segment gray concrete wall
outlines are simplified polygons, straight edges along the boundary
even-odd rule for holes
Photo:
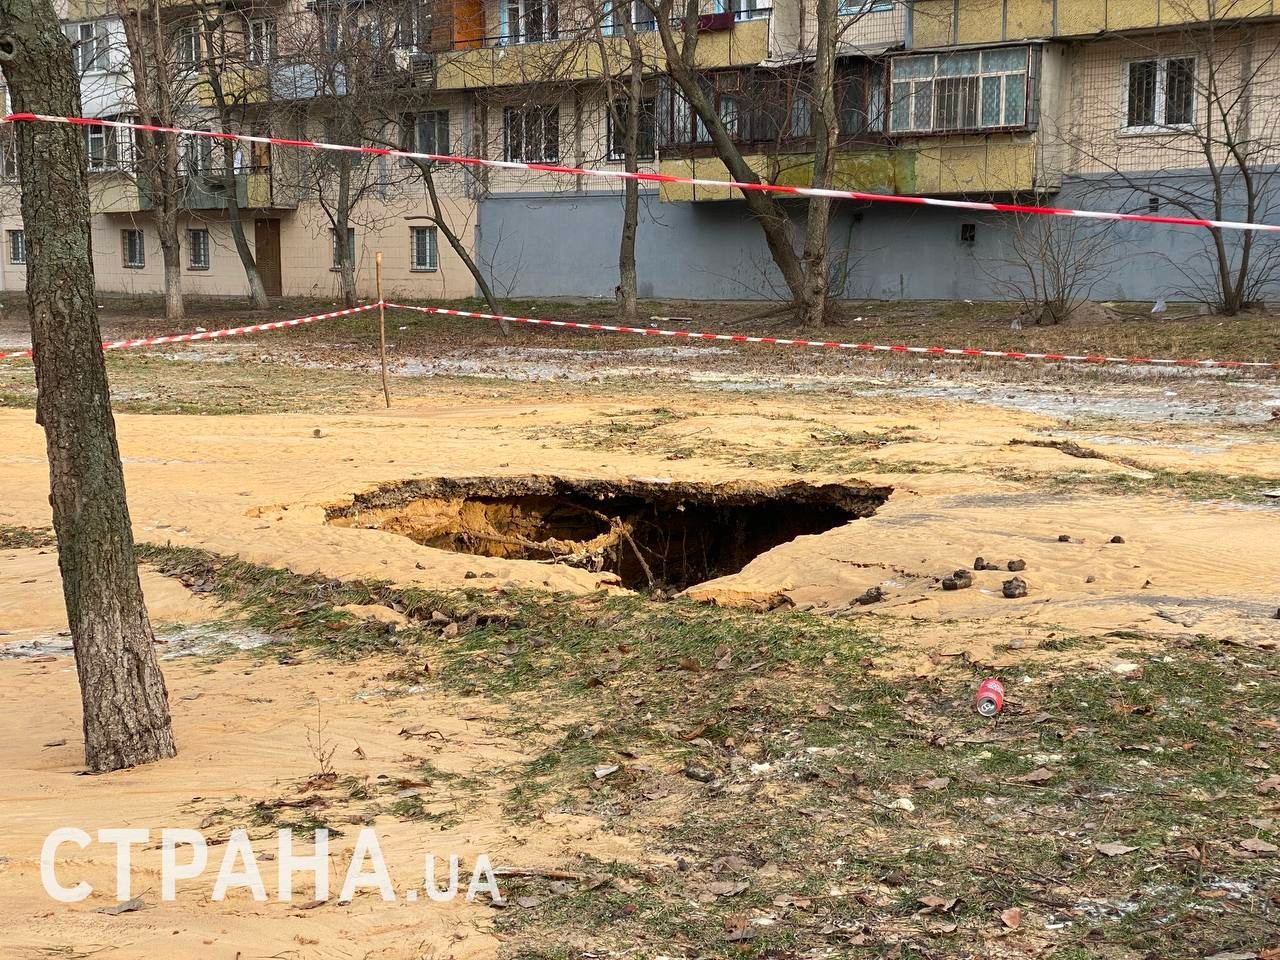
[[[1017,224],[1008,216],[889,204],[860,204],[838,202],[831,227],[831,245],[838,274],[847,262],[845,296],[857,299],[1009,299],[1012,293],[1004,280],[1017,274],[1013,234]],[[622,205],[618,196],[520,194],[488,198],[479,204],[478,246],[481,259],[504,295],[612,297],[617,279],[617,251]],[[785,290],[759,231],[740,201],[659,204],[655,194],[643,194],[637,242],[638,295],[645,298],[720,299],[766,299]],[[1115,241],[1098,267],[1091,295],[1098,300],[1194,300],[1211,277],[1211,232],[1198,228],[1136,223],[1111,225]],[[1105,179],[1068,179],[1053,205],[1115,211],[1147,212],[1147,196]],[[977,237],[972,243],[961,240],[962,224],[975,224]],[[1280,258],[1280,239],[1269,236],[1260,242]],[[1280,295],[1280,287],[1273,283],[1262,294],[1272,300]],[[1178,216],[1181,212],[1166,205],[1159,212]]]

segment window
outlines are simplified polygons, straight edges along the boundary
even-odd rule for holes
[[[604,26],[605,36],[623,36],[625,32],[624,25],[628,17],[636,32],[649,32],[657,30],[657,23],[653,11],[641,0],[614,0],[608,7],[608,11]]]
[[[145,265],[144,232],[140,229],[131,228],[121,230],[122,240],[122,258],[124,267],[134,269],[142,269]]]
[[[332,258],[332,269],[337,270],[341,268],[343,263],[343,257],[339,247],[339,234],[337,230],[331,228]],[[355,236],[355,230],[351,227],[346,227],[346,257],[349,262],[354,264]]]
[[[117,139],[117,130],[113,128],[94,126],[87,126],[83,128],[88,170],[92,172],[100,172],[112,168],[118,160]]]
[[[107,71],[109,64],[109,52],[110,38],[106,21],[99,21],[67,25],[64,29],[73,46],[73,66],[81,74]]]
[[[214,142],[210,138],[191,135],[179,135],[178,149],[179,155],[179,173],[187,177],[208,176],[213,173],[213,156]]]
[[[403,149],[413,152],[437,154],[448,154],[451,146],[449,121],[449,110],[437,110],[403,116],[401,122]]]
[[[869,134],[883,133],[885,120],[884,113],[885,83],[883,63],[870,62],[863,65],[854,64],[841,70],[837,76],[837,109],[839,113],[839,134],[842,139]]]
[[[193,25],[180,28],[175,35],[175,60],[179,69],[194,69],[200,61],[202,48],[200,27]]]
[[[409,0],[399,9],[398,20],[395,25],[394,44],[397,47],[428,52],[432,49],[433,17],[433,0]]]
[[[257,18],[246,21],[246,53],[248,62],[256,64],[265,64],[274,60],[277,52],[277,26],[274,19],[266,18]]]
[[[609,148],[608,157],[611,161],[625,159],[627,130],[629,123],[630,103],[625,101],[615,103],[613,110],[606,110],[607,127]],[[652,160],[655,156],[655,119],[654,100],[646,99],[641,101],[640,117],[637,127],[637,160]]]
[[[506,25],[504,35],[509,42],[514,43],[537,42],[558,39],[558,0],[505,0]]]
[[[1128,75],[1125,130],[1144,130],[1188,127],[1194,123],[1195,105],[1196,61],[1194,56],[1134,61],[1127,65]]]
[[[770,16],[772,8],[772,0],[731,0],[731,8],[734,13],[736,21],[740,21]]]
[[[894,5],[893,0],[838,0],[838,16],[860,16],[870,13],[890,11]]]
[[[558,162],[560,155],[559,148],[558,105],[526,107],[507,107],[504,112],[504,123],[505,159],[509,161],[536,162]]]
[[[432,226],[415,226],[410,228],[410,236],[411,248],[410,254],[411,270],[415,272],[432,272],[438,270],[437,228]]]
[[[190,270],[208,270],[210,266],[210,238],[208,229],[189,229],[188,234],[189,266]]]
[[[1018,47],[954,52],[945,54],[900,56],[892,60],[892,104],[890,122],[892,132],[941,132],[1026,126],[1029,122],[1028,95],[1030,48]]]
[[[27,260],[25,234],[24,230],[9,230],[7,234],[9,262],[16,265],[26,264]]]
[[[0,127],[0,179],[9,179],[18,177],[16,142],[11,126]]]
[[[960,233],[959,238],[961,243],[966,244],[974,244],[976,241],[976,223],[962,223],[960,226]]]

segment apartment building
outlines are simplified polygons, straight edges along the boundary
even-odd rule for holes
[[[841,122],[834,185],[874,193],[1025,200],[1098,209],[1266,219],[1280,143],[1271,114],[1280,108],[1280,12],[1267,0],[939,0],[840,0],[835,93]],[[179,121],[201,129],[226,127],[208,92],[214,54],[239,101],[232,126],[241,131],[407,145],[427,151],[621,170],[620,82],[636,68],[625,34],[634,32],[644,87],[639,136],[641,169],[711,179],[728,178],[707,131],[671,79],[653,8],[641,0],[369,0],[250,0],[218,3],[218,40],[201,26],[211,7],[166,0],[164,13],[181,82]],[[375,157],[346,172],[347,228],[360,295],[372,293],[372,254],[383,250],[387,291],[397,295],[449,298],[473,294],[476,284],[453,240],[502,295],[612,296],[616,282],[622,189],[612,180],[438,165],[429,186],[415,164]],[[181,143],[183,284],[188,293],[239,294],[247,288],[229,221],[234,206],[270,294],[336,297],[341,289],[334,209],[340,186],[330,159],[276,146],[225,150],[204,140]],[[775,183],[807,184],[812,174],[811,77],[816,13],[814,0],[704,0],[697,24],[699,77],[749,166]],[[832,213],[832,264],[844,296],[863,298],[984,298],[1009,296],[1028,226],[1016,218],[880,203],[839,202]],[[641,297],[766,298],[782,289],[760,231],[732,190],[666,183],[643,189],[636,261]],[[148,184],[134,169],[130,136],[85,128],[93,200],[95,264],[104,291],[159,292],[164,279]],[[1099,299],[1195,298],[1195,282],[1213,282],[1207,231],[1141,224],[1116,226],[1088,289]],[[84,114],[126,118],[136,111],[120,7],[73,0],[64,19],[81,75]],[[0,291],[21,288],[25,254],[14,191],[12,153],[0,146]],[[1272,294],[1269,247],[1261,247],[1255,298]]]

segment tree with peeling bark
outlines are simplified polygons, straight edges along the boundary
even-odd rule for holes
[[[45,430],[50,468],[50,498],[65,600],[81,692],[86,765],[94,772],[106,772],[176,755],[165,685],[153,648],[153,636],[141,592],[96,309],[85,149],[76,126],[22,122],[17,129],[17,149],[28,256],[27,285],[37,389],[37,420]],[[0,64],[16,111],[74,117],[80,113],[79,80],[72,66],[70,50],[50,0],[0,0]]]
[[[231,56],[229,37],[231,23],[234,19],[243,24],[243,15],[226,0],[196,0],[195,5],[199,28],[204,39],[201,72],[207,83],[220,132],[241,133],[246,125],[249,111],[268,94],[267,69],[273,52],[269,49],[254,50],[252,37],[244,37],[237,56]],[[241,154],[239,145],[221,144],[222,160],[220,168],[227,219],[237,253],[245,273],[251,305],[257,309],[268,309],[269,301],[257,264],[255,252],[247,237],[240,205],[237,180],[241,165],[234,159]],[[224,50],[223,56],[208,55],[215,50]],[[260,38],[259,43],[268,44],[270,38]]]
[[[798,170],[807,166],[809,187],[829,190],[834,182],[836,148],[841,139],[844,109],[838,97],[861,96],[873,87],[861,77],[843,76],[836,66],[841,38],[873,8],[869,3],[852,14],[842,12],[839,0],[815,0],[812,43],[791,66],[722,71],[714,77],[700,66],[698,51],[704,20],[700,0],[641,0],[653,13],[669,73],[673,117],[686,144],[708,144],[733,180],[745,183],[776,182],[789,163]],[[833,265],[829,249],[829,228],[833,206],[832,198],[811,196],[798,204],[762,191],[745,190],[741,196],[747,210],[763,232],[769,253],[784,283],[791,310],[803,327],[825,324],[831,307]],[[856,107],[864,127],[849,134],[877,136],[869,102]],[[805,144],[805,148],[765,149],[769,140]],[[763,174],[747,159],[750,153],[761,153],[766,161]],[[803,211],[803,223],[792,215],[793,210]],[[716,85],[721,78],[727,82],[725,90]]]
[[[178,125],[178,108],[188,92],[189,84],[181,74],[173,47],[169,42],[159,0],[117,0],[117,10],[122,21],[127,49],[130,86],[135,109],[141,123],[169,127]],[[145,186],[162,252],[166,319],[176,320],[184,318],[185,308],[182,287],[182,264],[179,219],[184,203],[184,195],[178,141],[168,134],[139,132],[135,139],[137,176]]]

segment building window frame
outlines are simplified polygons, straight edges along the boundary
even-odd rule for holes
[[[195,71],[201,63],[204,46],[204,41],[201,28],[198,24],[186,24],[178,28],[174,34],[174,63],[176,68],[181,71]]]
[[[261,65],[271,63],[278,57],[278,27],[275,19],[271,17],[252,17],[245,20],[245,33],[246,59],[248,63]]]
[[[507,44],[518,44],[554,41],[559,39],[559,21],[558,0],[500,0],[505,18],[505,28],[503,42]]]
[[[560,159],[559,116],[559,103],[541,105],[513,106],[504,107],[503,121],[504,159],[510,162],[558,163]]]
[[[891,11],[894,7],[896,0],[838,0],[837,15],[841,17],[852,17]]]
[[[110,68],[110,33],[107,20],[95,20],[69,24],[63,29],[72,44],[73,64],[80,76],[107,73]]]
[[[607,103],[605,107],[606,123],[607,160],[612,161],[625,161],[625,142],[627,119],[630,104],[629,100],[618,100],[611,109]],[[652,97],[644,97],[641,101],[641,114],[638,137],[637,161],[653,161],[656,157],[656,99]],[[615,112],[618,116],[620,123],[615,127]]]
[[[604,36],[625,36],[625,17],[630,15],[633,28],[637,33],[652,32],[657,30],[656,14],[641,0],[613,0],[608,5],[603,27]]]
[[[9,229],[6,234],[8,257],[8,262],[13,265],[27,265],[27,249],[24,229]]]
[[[140,228],[133,227],[121,229],[122,257],[122,266],[127,269],[144,269],[146,257],[145,252],[145,232]]]
[[[1025,130],[1033,126],[1037,77],[1034,45],[1020,44],[926,53],[900,54],[890,58],[888,110],[888,130],[891,135],[914,136],[946,135],[1003,130]],[[994,89],[995,117],[987,117],[987,92]],[[1010,54],[1020,55],[1016,60]]]
[[[1128,59],[1123,63],[1121,81],[1122,97],[1121,114],[1123,121],[1120,132],[1124,135],[1176,134],[1194,130],[1196,122],[1196,85],[1199,74],[1199,58],[1193,53],[1153,57],[1149,56]],[[1150,121],[1135,122],[1131,113],[1135,67],[1147,64],[1155,64],[1155,74],[1152,80]],[[1189,68],[1184,66],[1184,78],[1190,77],[1186,107],[1188,119],[1167,122],[1169,114],[1169,95],[1172,77],[1177,64],[1189,64]]]
[[[450,111],[445,109],[403,114],[400,121],[402,147],[406,152],[448,155],[451,151]],[[402,161],[407,165],[412,161],[406,158]]]
[[[331,241],[331,271],[339,271],[342,267],[337,239],[338,235],[337,229],[330,227]],[[347,241],[347,248],[353,267],[356,261],[355,254],[355,228],[348,225],[346,229]]]
[[[210,233],[208,228],[189,228],[188,233],[188,269],[194,271],[208,271],[211,266],[211,256]]]
[[[410,271],[416,273],[435,272],[439,269],[438,231],[436,226],[411,226],[409,230],[410,246]]]

